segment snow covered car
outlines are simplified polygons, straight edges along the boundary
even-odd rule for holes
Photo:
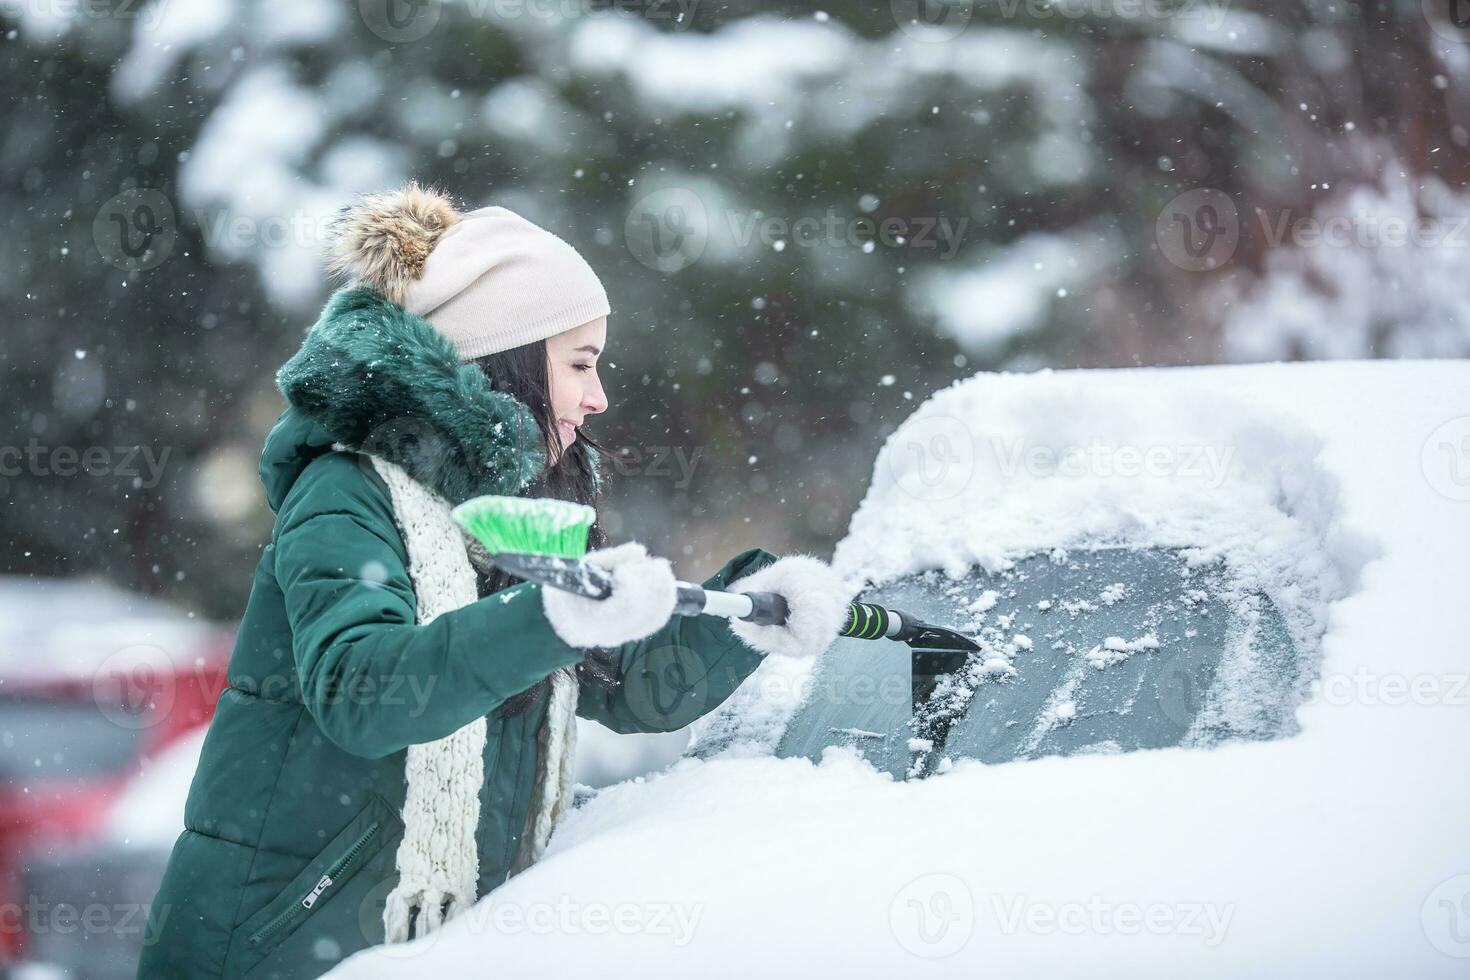
[[[1106,976],[1458,976],[1470,957],[1470,796],[1463,755],[1470,742],[1470,606],[1462,600],[1470,583],[1470,363],[1431,362],[979,375],[933,396],[891,436],[833,563],[872,597],[969,633],[983,647],[978,655],[923,664],[900,644],[843,639],[813,660],[770,657],[723,708],[698,724],[689,754],[659,774],[602,788],[565,820],[545,857],[436,934],[403,946],[365,950],[336,967],[331,977],[475,976],[488,961],[500,973],[617,971],[642,976],[1054,976],[1087,967]]]

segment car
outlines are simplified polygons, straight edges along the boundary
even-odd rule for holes
[[[723,706],[698,724],[688,753],[663,771],[590,792],[557,830],[544,858],[436,932],[406,945],[363,950],[333,968],[333,979],[538,972],[573,975],[608,969],[656,977],[737,973],[776,976],[1061,975],[1077,968],[1137,976],[1458,976],[1470,951],[1470,781],[1463,779],[1463,746],[1470,744],[1465,543],[1470,540],[1470,364],[1461,360],[981,374],[931,396],[890,436],[833,562],[863,596],[971,635],[982,652],[942,662],[890,641],[840,640],[807,659],[770,657]]]
[[[93,581],[0,576],[0,910],[0,963],[49,964],[95,980],[133,975],[148,907],[167,858],[167,845],[119,838],[110,832],[114,809],[153,764],[206,726],[223,686],[230,642],[227,630],[197,620],[161,602]],[[171,826],[158,828],[170,842],[182,827],[181,812]]]

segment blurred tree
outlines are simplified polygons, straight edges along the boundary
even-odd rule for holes
[[[1464,184],[1469,38],[1413,0],[1356,3],[1195,0],[901,0],[829,10],[771,0],[424,0],[197,0],[187,3],[6,12],[4,196],[14,231],[1,245],[0,300],[20,341],[0,355],[13,444],[140,446],[172,451],[156,488],[113,477],[2,476],[11,568],[60,573],[97,570],[132,586],[189,598],[214,615],[235,615],[269,519],[249,473],[263,433],[280,407],[271,379],[327,294],[318,258],[330,216],[355,195],[413,176],[448,187],[471,207],[500,202],[573,240],[605,278],[615,307],[608,383],[615,407],[596,429],[617,454],[607,522],[614,535],[637,536],[700,573],[747,544],[825,550],[841,533],[869,478],[877,446],[919,399],[975,369],[1208,362],[1239,356],[1317,356],[1343,348],[1242,343],[1223,334],[1227,308],[1268,292],[1270,228],[1396,171]],[[144,210],[170,222],[154,253],[127,255],[118,228],[138,237]],[[1417,348],[1380,346],[1366,329],[1358,357]],[[1440,352],[1470,347],[1457,324]]]

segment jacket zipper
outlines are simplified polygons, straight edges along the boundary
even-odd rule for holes
[[[283,928],[299,914],[312,909],[325,891],[335,883],[378,830],[380,826],[380,821],[373,821],[343,856],[333,863],[304,897],[281,911],[249,938],[250,945],[258,945],[271,935]]]

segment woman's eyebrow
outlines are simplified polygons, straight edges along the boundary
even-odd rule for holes
[[[594,345],[588,344],[577,348],[574,350],[589,352],[595,356],[600,355],[601,349]]]

